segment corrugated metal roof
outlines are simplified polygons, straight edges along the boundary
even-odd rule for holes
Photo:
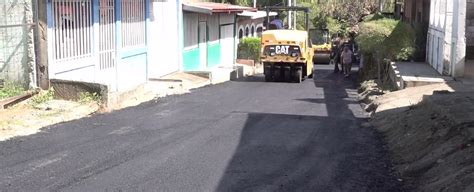
[[[207,14],[220,13],[240,13],[244,11],[256,11],[256,9],[251,7],[238,6],[236,5],[219,3],[205,2],[184,2],[183,5],[183,10],[185,11],[203,13]]]

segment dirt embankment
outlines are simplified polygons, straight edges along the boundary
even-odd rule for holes
[[[408,186],[416,191],[464,191],[469,192],[474,191],[474,91],[459,84],[440,84],[411,88],[370,98],[364,97],[366,101],[370,102],[368,109],[374,111],[371,123],[375,128],[385,136],[385,140],[393,157],[395,167]]]

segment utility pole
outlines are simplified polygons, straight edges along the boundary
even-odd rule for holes
[[[379,12],[383,12],[383,9],[384,5],[382,4],[384,4],[383,0],[379,0]]]
[[[253,0],[253,8],[256,8],[257,3],[256,5],[257,1],[258,0]]]
[[[36,7],[35,7],[34,11],[36,23],[35,36],[36,61],[37,61],[36,67],[37,71],[37,83],[40,88],[46,90],[49,88],[50,84],[49,80],[48,67],[48,48],[47,43],[48,39],[47,32],[48,27],[47,24],[47,1],[41,0],[36,0],[32,2],[34,2]]]
[[[288,20],[288,28],[291,29],[292,27],[292,11],[288,11],[288,18],[287,16]],[[292,0],[288,0],[288,6],[291,7],[292,5]]]
[[[295,30],[297,27],[297,13],[299,12],[295,12],[294,15],[294,26],[293,24]],[[297,6],[296,1],[297,0],[294,0],[293,5],[293,6]]]

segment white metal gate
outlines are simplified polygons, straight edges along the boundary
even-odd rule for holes
[[[48,31],[51,41],[48,42],[50,63],[49,67],[50,77],[56,79],[90,82],[103,84],[108,86],[109,91],[121,91],[129,89],[146,82],[147,74],[147,40],[146,25],[148,0],[48,0]]]
[[[65,62],[91,56],[92,54],[92,46],[91,42],[92,36],[92,4],[91,0],[80,0],[70,1],[52,0],[53,18],[53,26],[54,24],[53,33],[53,45],[56,47],[53,53],[53,57],[56,62]]]
[[[51,0],[51,15],[48,16],[48,23],[52,26],[48,32],[51,41],[49,41],[50,65],[50,78],[84,81],[92,81],[94,78],[93,27],[92,0],[70,0],[66,1],[62,0]],[[75,73],[68,73],[69,71],[73,71],[73,69],[77,69]]]
[[[103,83],[109,86],[111,90],[115,90],[116,86],[117,77],[116,50],[116,42],[115,9],[115,0],[101,0],[99,4],[100,15],[99,18],[99,59],[98,80]]]

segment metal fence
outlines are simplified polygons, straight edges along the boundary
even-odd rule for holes
[[[122,0],[121,10],[122,14],[122,45],[124,48],[131,47],[135,47],[144,46],[146,40],[145,38],[146,34],[145,21],[144,23],[145,13],[145,0]]]
[[[35,18],[36,0],[1,0],[0,3],[0,80],[3,81],[13,83],[24,88],[33,87],[36,85],[35,71],[35,53],[34,44]]]
[[[65,62],[70,60],[74,60],[86,57],[90,57],[92,54],[92,4],[91,0],[76,0],[72,1],[52,0],[53,20],[53,34],[54,38],[52,38],[54,47],[53,56],[56,62]]]

